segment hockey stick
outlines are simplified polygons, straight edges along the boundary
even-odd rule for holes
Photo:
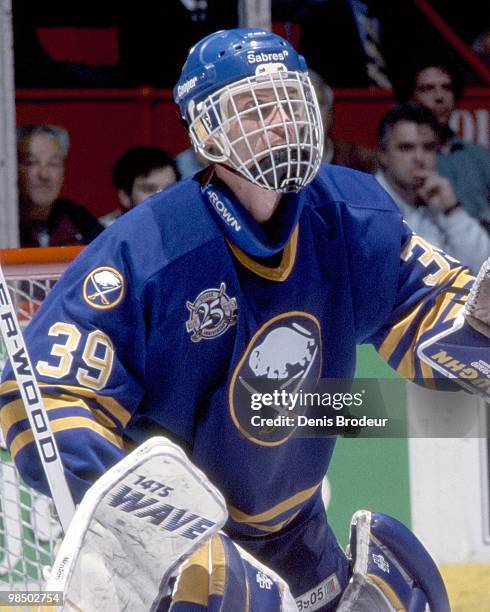
[[[50,426],[48,417],[25,343],[17,316],[13,306],[4,273],[0,264],[0,329],[29,421],[42,465],[63,530],[66,532],[75,511],[75,506],[64,474],[63,467],[55,439]]]

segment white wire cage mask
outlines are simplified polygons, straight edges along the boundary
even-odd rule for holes
[[[277,63],[272,68],[254,76],[248,77],[226,86],[215,92],[189,110],[192,118],[189,129],[191,138],[198,151],[211,162],[225,164],[259,187],[281,193],[297,191],[310,182],[316,174],[322,158],[323,148],[323,131],[320,111],[312,84],[306,73],[275,68]]]

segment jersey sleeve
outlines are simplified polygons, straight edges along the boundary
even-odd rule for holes
[[[368,341],[372,343],[389,365],[406,378],[422,384],[430,388],[447,388],[447,380],[438,372],[417,357],[417,348],[422,342],[444,330],[449,329],[466,300],[474,278],[469,271],[456,260],[411,231],[408,225],[404,222],[399,266],[398,285],[395,301],[389,317],[382,326]],[[444,384],[438,379],[444,378]]]
[[[145,338],[144,286],[136,271],[142,269],[141,254],[134,253],[123,243],[119,244],[108,236],[101,236],[76,259],[57,283],[25,330],[26,343],[70,486],[77,501],[99,475],[126,455],[123,432],[142,399],[146,355]],[[24,480],[31,486],[47,494],[48,489],[29,423],[10,364],[4,370],[0,394],[1,406],[0,419],[6,443]],[[142,251],[150,257],[152,247]]]

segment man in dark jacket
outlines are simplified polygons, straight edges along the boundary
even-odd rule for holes
[[[20,223],[20,243],[22,247],[53,246],[87,244],[102,231],[103,227],[93,215],[83,207],[67,199],[59,198],[64,178],[64,165],[69,146],[69,135],[63,128],[51,125],[31,125],[17,128],[18,161],[19,215]]]

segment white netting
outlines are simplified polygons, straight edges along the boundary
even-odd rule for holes
[[[43,567],[52,564],[54,557],[53,549],[61,534],[61,527],[55,516],[54,508],[50,499],[32,490],[23,483],[5,446],[4,439],[0,438],[0,590],[40,590],[43,584]],[[22,328],[28,323],[59,275],[47,279],[40,269],[39,278],[34,274],[21,280],[9,280],[8,271],[4,270],[10,289],[13,303]],[[7,357],[3,343],[0,339],[0,369],[2,369]]]

